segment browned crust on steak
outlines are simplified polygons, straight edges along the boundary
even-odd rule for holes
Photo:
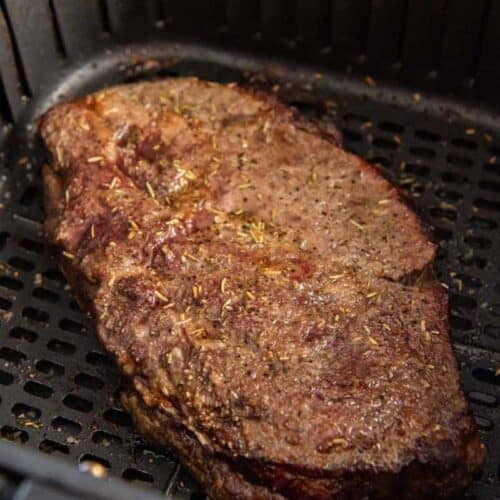
[[[262,94],[193,79],[177,79],[117,87],[53,108],[43,118],[39,129],[54,159],[44,170],[47,237],[61,252],[62,267],[84,306],[95,316],[99,338],[116,359],[131,388],[123,399],[141,431],[156,441],[176,447],[183,460],[215,498],[335,498],[388,497],[396,491],[406,498],[452,494],[466,486],[485,455],[458,382],[458,372],[448,336],[446,294],[429,270],[435,251],[418,219],[393,186],[372,166],[338,148],[336,135],[306,124],[285,106]]]
[[[269,464],[257,461],[229,460],[225,457],[207,456],[195,437],[182,428],[176,427],[161,413],[145,406],[141,399],[132,389],[122,394],[122,400],[126,408],[133,416],[137,427],[141,433],[153,442],[175,448],[184,463],[194,475],[200,483],[206,485],[208,497],[227,500],[246,498],[265,500],[276,500],[286,498],[370,498],[379,499],[383,498],[416,499],[431,497],[441,498],[459,491],[467,486],[470,474],[465,465],[468,461],[475,462],[482,460],[481,456],[475,455],[481,448],[477,434],[472,430],[468,438],[469,446],[461,460],[451,462],[445,467],[436,466],[432,461],[425,463],[415,460],[396,472],[375,472],[369,469],[363,473],[346,471],[337,475],[320,475],[312,476],[305,470],[289,468],[282,464]]]

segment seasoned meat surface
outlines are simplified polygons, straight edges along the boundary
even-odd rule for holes
[[[111,88],[53,108],[41,119],[40,132],[53,158],[44,170],[47,239],[59,250],[61,265],[82,304],[93,314],[101,342],[115,357],[129,387],[123,399],[141,431],[152,440],[173,447],[214,498],[361,498],[446,496],[465,488],[485,455],[458,382],[458,373],[448,334],[446,294],[431,272],[435,250],[416,216],[397,191],[375,168],[339,147],[337,134],[297,117],[291,109],[265,94],[188,77]]]

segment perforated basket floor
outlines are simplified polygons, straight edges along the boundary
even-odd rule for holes
[[[37,103],[17,125],[5,147],[1,176],[2,198],[0,233],[0,431],[2,437],[62,458],[74,464],[89,459],[105,465],[110,474],[147,485],[180,498],[188,498],[197,489],[172,453],[147,445],[134,433],[129,418],[119,404],[119,375],[99,345],[88,317],[79,309],[43,241],[41,230],[42,213],[40,168],[45,156],[33,137],[32,117],[63,91],[69,96],[104,85],[148,76],[190,74],[222,81],[264,79],[254,72],[262,66],[258,58],[246,61],[177,48],[176,63],[160,71],[155,63],[130,63],[134,51],[114,53],[83,69],[74,67]],[[333,77],[273,67],[273,73],[292,85],[276,86],[305,113],[333,121],[344,131],[345,147],[380,165],[387,177],[403,188],[432,229],[439,246],[437,273],[450,292],[452,336],[461,368],[463,387],[471,402],[481,435],[489,450],[488,462],[468,494],[476,498],[494,498],[500,487],[500,228],[500,131],[487,128],[486,115],[470,112],[467,119],[461,118],[457,110],[427,101],[425,97],[378,88],[372,78],[358,84],[340,84]]]

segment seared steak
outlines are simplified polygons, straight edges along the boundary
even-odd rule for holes
[[[322,129],[295,116],[293,111],[270,97],[236,87],[185,78],[110,88],[52,109],[41,120],[40,131],[53,159],[44,169],[47,237],[59,250],[62,267],[82,304],[94,315],[98,334],[106,349],[113,354],[129,386],[123,398],[139,429],[151,440],[173,447],[213,498],[360,498],[446,496],[465,488],[485,456],[459,384],[457,367],[448,336],[446,293],[430,271],[435,251],[418,218],[393,186],[363,160],[339,148],[335,131]]]

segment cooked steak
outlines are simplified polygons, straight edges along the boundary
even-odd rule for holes
[[[40,131],[53,159],[44,169],[47,238],[59,249],[61,265],[82,305],[93,314],[102,344],[114,355],[128,385],[123,400],[139,428],[150,440],[174,447],[186,465],[203,484],[212,498],[269,499],[296,498],[311,499],[446,496],[465,488],[485,456],[458,381],[458,373],[448,334],[446,294],[430,270],[435,252],[419,220],[395,188],[371,166],[338,146],[336,133],[296,117],[292,109],[263,94],[228,85],[182,78],[110,88],[52,109],[41,120]]]

